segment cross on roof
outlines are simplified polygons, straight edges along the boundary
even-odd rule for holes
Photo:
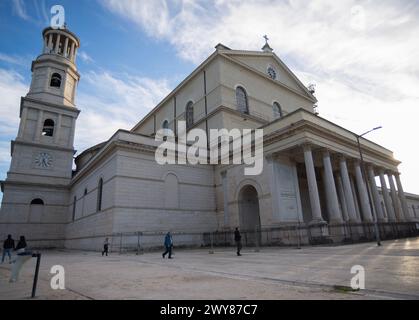
[[[263,37],[265,40],[267,45],[269,39],[267,35],[264,35]]]

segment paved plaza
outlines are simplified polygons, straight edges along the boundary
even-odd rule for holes
[[[243,251],[243,256],[239,257],[235,256],[234,248],[216,248],[213,255],[206,249],[186,250],[175,250],[174,260],[162,259],[160,252],[151,252],[140,255],[111,253],[109,257],[102,257],[100,253],[58,250],[42,252],[42,259],[37,299],[419,299],[419,238],[384,241],[382,247],[378,247],[373,243],[369,243],[341,246],[326,246],[297,248],[261,248],[260,252],[249,249]],[[9,284],[10,265],[6,263],[0,265],[0,299],[29,299],[35,265],[35,258],[24,266],[18,283]],[[350,286],[350,280],[354,275],[349,272],[354,265],[362,265],[365,269],[365,290],[350,292],[344,289]],[[62,265],[65,269],[65,290],[52,290],[50,284],[52,274],[48,273],[53,265]]]

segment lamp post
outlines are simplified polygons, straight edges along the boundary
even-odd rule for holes
[[[374,225],[375,235],[377,243],[377,246],[381,246],[381,242],[380,237],[378,225],[378,218],[374,213],[373,205],[372,203],[372,199],[368,185],[367,175],[366,173],[362,150],[360,142],[360,138],[368,134],[369,133],[382,128],[382,126],[379,126],[360,135],[355,134],[357,141],[358,148],[361,162],[361,167],[363,178],[365,181],[367,189],[367,193],[370,206],[371,213],[373,217],[374,221]]]

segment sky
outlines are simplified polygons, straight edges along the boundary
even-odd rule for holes
[[[56,4],[64,6],[68,28],[82,39],[77,63],[81,77],[77,93],[77,107],[82,111],[77,122],[75,146],[79,153],[88,147],[108,139],[119,128],[130,129],[206,58],[214,51],[214,46],[220,42],[233,49],[260,50],[264,43],[263,35],[268,35],[271,47],[306,86],[315,82],[320,116],[359,134],[378,126],[384,127],[369,134],[367,138],[393,151],[396,158],[402,162],[399,168],[405,191],[419,194],[419,177],[417,166],[419,151],[419,85],[419,2],[406,0],[312,0],[113,0],[0,0],[0,180],[5,179],[10,163],[10,141],[16,137],[19,120],[20,97],[26,95],[31,81],[30,63],[42,52],[42,29],[49,25],[51,7]]]

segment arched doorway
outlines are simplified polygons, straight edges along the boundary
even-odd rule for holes
[[[247,244],[255,244],[256,237],[255,236],[255,231],[260,229],[260,221],[259,200],[258,193],[256,189],[251,185],[246,185],[240,190],[239,195],[239,206],[240,228],[244,234],[246,238]],[[259,241],[260,239],[260,232],[259,234]]]

